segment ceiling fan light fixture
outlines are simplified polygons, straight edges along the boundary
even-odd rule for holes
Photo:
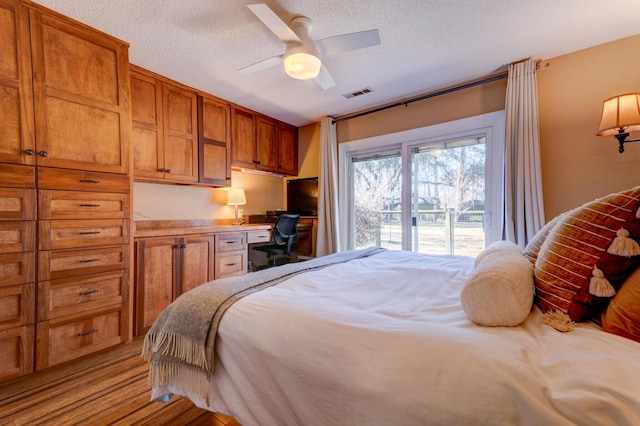
[[[322,64],[318,56],[313,53],[307,51],[302,47],[295,46],[289,49],[288,49],[283,61],[285,72],[291,77],[295,79],[304,80],[312,79],[318,76]]]

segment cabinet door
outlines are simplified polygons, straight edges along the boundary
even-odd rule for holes
[[[231,148],[232,156],[232,165],[238,167],[242,167],[254,169],[256,167],[254,115],[252,112],[240,108],[234,107],[232,111],[232,132],[233,136]]]
[[[135,313],[136,335],[140,336],[145,334],[159,315],[173,300],[174,296],[177,292],[177,276],[179,272],[176,266],[176,251],[179,240],[175,238],[149,238],[135,241],[135,277],[136,299]]]
[[[132,121],[132,134],[134,173],[135,178],[144,177],[162,180],[164,173],[159,170],[164,168],[164,151],[162,113],[162,89],[160,81],[131,66],[131,99]]]
[[[215,249],[214,236],[210,235],[208,236],[200,236],[186,237],[182,240],[180,254],[181,284],[180,293],[183,293],[209,281],[214,279],[214,253]]]
[[[271,172],[276,172],[278,164],[277,152],[278,142],[277,138],[278,134],[278,126],[276,121],[268,118],[259,116],[256,121],[256,168],[260,170]]]
[[[198,130],[200,155],[199,156],[199,182],[220,186],[230,186],[231,180],[230,144],[231,136],[231,109],[229,104],[209,97],[198,96]]]
[[[0,38],[2,45],[0,52],[0,115],[2,122],[0,129],[0,162],[35,164],[35,148],[33,114],[31,50],[29,37],[28,12],[25,7],[14,1],[0,0]]]
[[[180,182],[198,182],[198,152],[197,129],[197,98],[195,92],[167,83],[163,81],[163,110],[164,132],[164,162],[165,180]]]
[[[298,132],[296,127],[283,123],[279,123],[278,128],[278,172],[286,175],[295,176],[298,174],[298,141],[297,134]]]
[[[128,48],[126,44],[104,34],[76,24],[59,15],[49,15],[31,9],[30,14],[37,165],[127,174],[129,170],[129,143],[131,123],[129,104]]]

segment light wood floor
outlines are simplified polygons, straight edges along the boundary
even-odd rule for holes
[[[196,408],[187,398],[175,397],[168,403],[150,402],[150,390],[147,386],[148,365],[141,356],[142,338],[132,342],[78,361],[32,374],[0,386],[0,425],[128,425],[153,425],[240,426],[233,418]]]

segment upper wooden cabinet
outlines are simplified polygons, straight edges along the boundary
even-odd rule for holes
[[[2,40],[2,50],[0,54],[0,114],[2,121],[0,128],[0,162],[5,162],[23,164],[35,164],[35,147],[33,116],[32,78],[31,51],[27,8],[14,1],[0,0],[0,40]]]
[[[199,150],[199,182],[219,186],[231,186],[231,152],[230,148],[231,140],[231,108],[229,104],[209,96],[198,95],[198,128]]]
[[[298,129],[295,127],[285,123],[280,122],[278,126],[278,172],[287,175],[295,176],[298,175]]]
[[[298,171],[297,156],[297,128],[251,111],[240,107],[232,107],[232,165],[236,167],[252,169],[268,172],[292,175],[297,175]]]
[[[130,130],[128,52],[128,45],[116,39],[77,25],[56,15],[50,15],[31,9],[29,14],[31,35],[36,144],[34,149],[37,164],[42,166],[121,173],[129,173]]]
[[[132,132],[134,163],[134,179],[139,180],[185,183],[198,181],[197,97],[195,91],[135,66],[131,66],[131,95],[133,128]]]

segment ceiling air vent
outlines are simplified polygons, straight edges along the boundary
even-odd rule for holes
[[[343,94],[343,96],[347,99],[348,99],[366,94],[373,92],[373,90],[369,87],[368,87],[361,89],[347,94]]]

